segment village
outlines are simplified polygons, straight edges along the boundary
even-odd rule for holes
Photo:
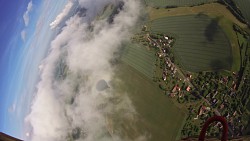
[[[208,118],[214,115],[220,115],[225,116],[229,124],[230,136],[241,136],[247,125],[247,114],[243,112],[245,107],[241,104],[241,96],[239,92],[240,78],[240,74],[233,72],[234,73],[226,72],[191,72],[181,69],[181,66],[176,57],[173,47],[176,41],[176,40],[173,36],[160,33],[151,33],[147,31],[147,26],[143,26],[141,34],[137,34],[132,40],[138,42],[149,49],[154,50],[157,57],[154,81],[159,84],[159,88],[163,90],[166,96],[170,97],[175,103],[186,105],[188,112],[187,119],[182,131],[183,136],[197,135],[201,127]],[[208,135],[213,136],[217,136],[222,128],[221,123],[217,123],[208,130]]]

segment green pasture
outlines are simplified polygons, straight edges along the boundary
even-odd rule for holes
[[[123,81],[121,82],[115,83],[115,89],[120,91],[117,93],[127,93],[138,114],[139,120],[133,125],[136,127],[128,127],[124,130],[128,136],[137,136],[133,134],[138,133],[133,131],[133,129],[136,128],[140,129],[140,133],[146,133],[149,137],[149,141],[174,141],[180,139],[180,133],[183,127],[186,118],[186,114],[185,114],[183,109],[180,109],[176,106],[174,104],[168,96],[164,95],[163,91],[151,80],[140,72],[129,65],[128,66],[126,62],[122,62],[118,67],[115,78]],[[124,127],[128,123],[124,123]]]
[[[240,51],[242,66],[243,64],[243,63],[245,59],[245,58],[248,54],[247,53],[247,49],[249,45],[248,46],[248,42],[246,38],[243,37],[245,36],[241,35],[243,34],[237,33],[238,41],[238,43],[241,49]]]
[[[234,2],[237,6],[241,12],[242,14],[249,23],[250,23],[250,7],[249,9],[250,4],[250,0],[233,0]]]
[[[169,33],[176,35],[176,42],[173,48],[176,57],[179,61],[182,67],[186,70],[194,72],[205,71],[231,70],[233,58],[232,57],[232,49],[230,43],[227,38],[223,31],[218,25],[218,19],[216,18],[212,19],[207,16],[202,14],[196,15],[190,15],[170,17],[166,17],[154,20],[149,23],[149,27],[151,32]]]
[[[114,8],[114,5],[110,4],[106,6],[105,6],[103,11],[97,16],[98,17],[96,18],[101,20],[107,18],[111,15],[114,10],[115,6]]]
[[[145,48],[147,47],[143,47],[137,44],[130,44],[124,49],[123,54],[121,59],[126,63],[137,70],[141,73],[148,77],[148,78],[152,79],[154,75],[155,63],[156,59],[154,51],[150,51]]]
[[[187,6],[191,6],[203,4],[208,3],[215,2],[218,0],[144,0],[147,6],[148,5],[154,7],[164,8],[165,7],[174,7]]]

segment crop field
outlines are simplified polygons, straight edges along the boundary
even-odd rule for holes
[[[140,129],[141,136],[145,134],[151,137],[147,140],[153,141],[160,141],[164,140],[169,141],[180,140],[180,133],[182,129],[185,122],[186,117],[185,110],[177,107],[163,92],[154,82],[144,75],[126,63],[122,63],[118,68],[115,78],[121,79],[123,83],[116,83],[116,89],[120,91],[116,93],[122,93],[126,92],[131,100],[131,101],[139,116],[139,120],[133,125]],[[132,135],[136,133],[130,127],[126,131],[128,135]],[[123,122],[125,125],[130,123]],[[141,139],[146,140],[148,139]]]
[[[153,21],[149,22],[148,26],[150,31],[152,32],[167,33],[171,33],[176,36],[176,42],[173,48],[175,55],[177,59],[180,63],[182,68],[186,70],[194,72],[205,71],[231,70],[232,64],[232,49],[230,43],[227,38],[222,29],[219,27],[218,22],[219,19],[212,19],[207,16],[202,14],[197,14],[199,15],[194,15],[178,16],[161,18]]]
[[[218,0],[145,0],[146,5],[148,5],[154,7],[158,7],[162,8],[167,7],[174,7],[187,6],[191,6],[198,5],[206,3],[216,2]]]
[[[241,12],[247,21],[250,23],[250,7],[249,9],[250,4],[250,0],[233,0],[235,3],[239,8]]]
[[[122,61],[123,61],[143,74],[149,78],[152,79],[154,75],[155,63],[156,58],[153,51],[148,51],[146,48],[136,44],[129,44],[125,49],[122,56]]]
[[[193,14],[202,13],[212,17],[222,17],[229,20],[238,25],[242,28],[247,28],[247,26],[241,22],[228,10],[226,6],[219,3],[208,3],[210,4],[205,4],[200,6],[190,7],[182,7],[167,9],[161,8],[163,9],[157,9],[153,8],[149,9],[149,16],[150,20],[152,20],[168,16],[177,16]]]
[[[211,3],[209,4],[205,4],[200,6],[190,7],[181,7],[169,9],[157,9],[151,8],[149,14],[149,19],[152,20],[158,19],[160,18],[176,16],[193,15],[199,13],[201,13],[207,15],[212,18],[217,18],[219,17],[218,25],[222,28],[230,42],[232,47],[233,57],[232,71],[239,71],[240,69],[241,62],[240,51],[240,46],[239,48],[237,37],[232,25],[236,24],[242,28],[245,29],[247,28],[247,25],[242,23],[228,10],[226,6],[218,3]]]

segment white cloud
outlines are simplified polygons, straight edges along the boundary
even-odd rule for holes
[[[130,32],[137,22],[140,11],[140,3],[134,0],[124,0],[125,3],[124,8],[115,18],[113,24],[106,23],[107,20],[89,21],[95,17],[98,12],[93,12],[102,8],[109,2],[113,2],[113,0],[107,0],[105,4],[102,0],[79,0],[80,4],[88,9],[86,17],[80,17],[76,15],[70,18],[66,23],[67,24],[51,43],[51,47],[49,55],[43,61],[41,65],[41,80],[37,86],[37,93],[31,108],[31,112],[26,118],[26,122],[29,122],[32,128],[32,132],[29,138],[33,141],[57,141],[66,140],[66,138],[76,138],[76,140],[93,141],[109,141],[113,139],[117,141],[130,140],[146,140],[145,136],[141,135],[131,139],[128,137],[124,138],[119,132],[120,129],[115,130],[111,125],[107,124],[107,121],[112,120],[112,115],[119,114],[121,122],[130,120],[136,120],[136,112],[131,102],[126,93],[116,93],[112,87],[104,91],[100,91],[96,90],[96,85],[99,80],[103,79],[109,82],[113,80],[114,70],[115,68],[110,64],[110,60],[114,59],[113,53],[119,50],[122,43],[129,40]],[[65,66],[61,64],[65,64],[68,68],[67,75],[65,78],[62,77]],[[112,137],[108,135],[108,130],[112,130]],[[93,30],[88,29],[90,22]],[[112,102],[112,99],[117,99],[116,103]]]
[[[33,5],[32,1],[30,1],[27,6],[27,8],[24,14],[23,15],[23,19],[26,27],[27,25],[28,27],[29,22],[29,18],[30,20],[29,15],[32,9]]]
[[[10,113],[14,113],[16,110],[16,103],[14,103],[9,107],[8,112]]]
[[[23,30],[21,32],[21,37],[24,42],[26,39],[26,32],[27,31]]]
[[[52,22],[50,23],[51,29],[53,29],[58,26],[58,23],[59,25],[62,21],[68,14],[73,6],[73,2],[72,1],[68,1],[68,2],[65,6],[62,12],[58,15],[57,15],[56,19]]]

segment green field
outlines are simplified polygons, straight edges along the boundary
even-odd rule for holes
[[[110,4],[106,6],[105,6],[103,11],[97,16],[97,19],[101,20],[109,17],[112,13],[115,8],[114,5]]]
[[[249,9],[250,4],[250,0],[233,0],[241,12],[242,14],[248,22],[249,24],[250,22],[250,7]]]
[[[123,61],[131,66],[149,78],[152,79],[154,75],[155,63],[156,58],[153,51],[150,51],[146,50],[146,48],[136,44],[129,44],[125,49],[123,52],[122,58],[122,62]]]
[[[248,42],[246,38],[244,38],[244,36],[242,34],[238,33],[236,33],[238,38],[238,43],[241,49],[240,52],[242,65],[244,66],[244,62],[245,58],[248,54],[247,53],[247,49],[249,45],[248,46]]]
[[[231,70],[233,58],[232,57],[232,49],[230,43],[227,38],[222,29],[218,25],[218,21],[221,19],[212,19],[207,16],[202,14],[196,15],[188,15],[182,16],[166,17],[154,20],[148,23],[151,32],[170,33],[176,36],[176,42],[173,48],[175,55],[181,66],[183,69],[194,72],[205,71],[230,70]]]
[[[147,5],[154,7],[158,7],[163,8],[169,6],[167,7],[172,7],[187,6],[191,6],[203,4],[206,3],[215,2],[218,0],[144,0]]]
[[[177,108],[171,100],[165,95],[164,95],[162,90],[160,90],[158,86],[154,83],[147,77],[135,69],[125,63],[123,63],[118,66],[118,69],[115,78],[122,80],[122,83],[116,83],[116,89],[120,91],[120,93],[127,93],[133,104],[139,116],[139,120],[133,125],[137,127],[127,127],[125,131],[126,131],[126,135],[131,136],[136,136],[134,131],[133,133],[133,128],[138,128],[144,131],[140,131],[140,133],[146,132],[150,137],[149,141],[163,141],[161,140],[170,141],[179,140],[180,136],[180,132],[185,121],[185,114],[182,109]],[[129,123],[124,123],[124,126]]]

